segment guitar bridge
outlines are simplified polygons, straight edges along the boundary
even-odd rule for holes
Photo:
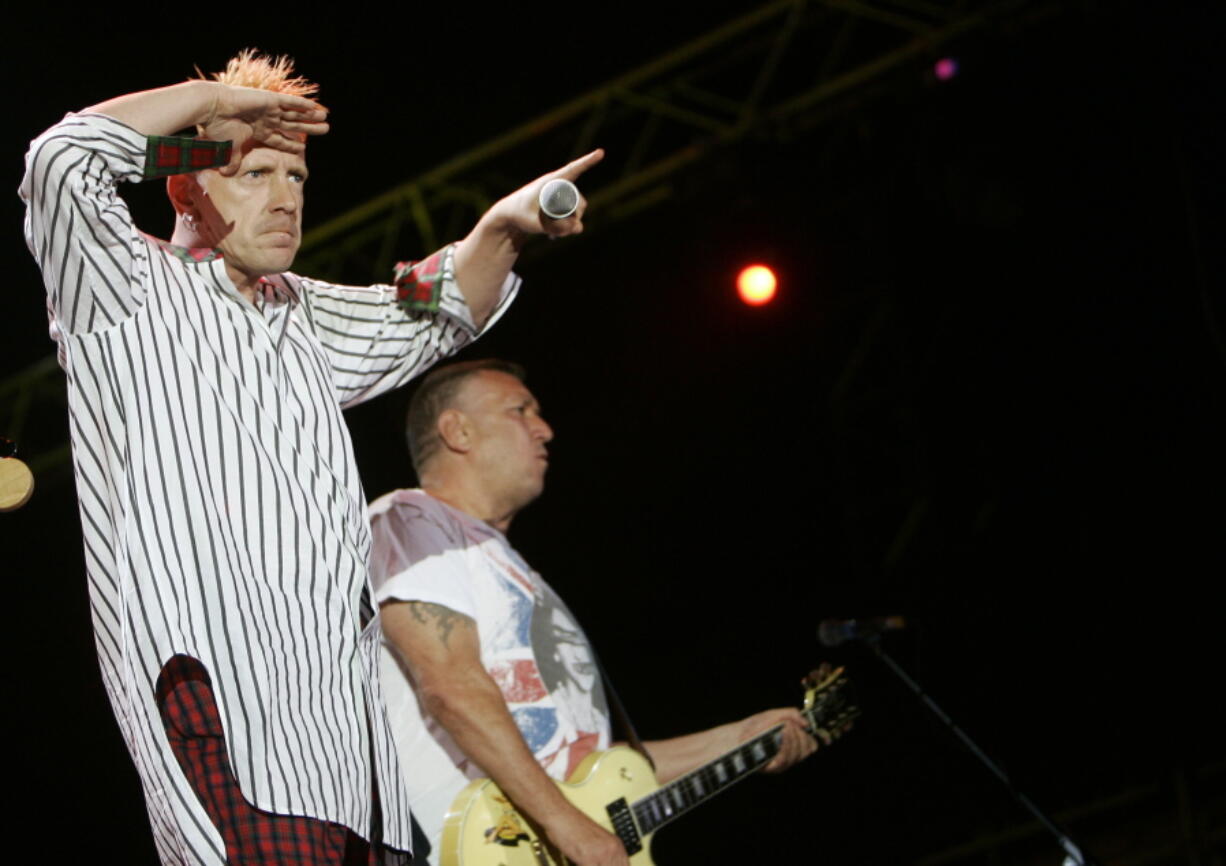
[[[628,856],[632,856],[642,850],[641,837],[634,821],[633,815],[625,798],[619,798],[607,806],[606,810],[615,833],[621,840]]]

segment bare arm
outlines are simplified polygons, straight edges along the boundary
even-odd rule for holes
[[[300,154],[305,148],[305,135],[327,133],[326,110],[312,100],[253,88],[235,87],[207,81],[190,81],[166,87],[119,96],[85,109],[84,113],[104,114],[121,121],[144,135],[170,135],[190,127],[202,127],[207,138],[217,141],[235,141],[230,170],[235,170],[243,152],[258,145]]]
[[[84,109],[84,113],[104,114],[123,122],[145,135],[169,135],[204,122],[209,116],[219,84],[203,81],[190,81],[162,88],[123,95]]]
[[[656,766],[657,782],[664,784],[711,761],[761,733],[778,725],[783,727],[779,752],[764,768],[766,772],[779,772],[806,758],[816,750],[817,742],[806,730],[803,716],[795,708],[779,708],[758,713],[745,719],[676,738],[643,743]]]
[[[556,171],[539,178],[496,203],[483,215],[469,235],[460,243],[455,256],[456,280],[478,327],[482,327],[497,303],[499,290],[512,268],[528,236],[534,234],[546,234],[554,238],[582,232],[582,218],[587,202],[581,198],[575,214],[565,219],[555,220],[544,217],[540,212],[538,198],[541,187],[548,181],[555,178],[574,180],[603,158],[604,152],[598,149]]]
[[[458,746],[516,803],[517,807],[543,828],[551,841],[578,866],[628,865],[628,860],[621,842],[569,803],[533,756],[509,712],[501,692],[482,664],[475,621],[446,607],[429,603],[393,601],[382,605],[383,630],[406,662],[415,682],[420,701],[452,737]]]

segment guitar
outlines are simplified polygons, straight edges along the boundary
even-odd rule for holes
[[[563,794],[579,809],[621,839],[633,866],[652,866],[649,845],[655,831],[769,763],[779,749],[780,725],[765,731],[723,755],[663,786],[656,782],[653,768],[639,752],[623,746],[587,755],[566,783],[558,783]],[[523,817],[491,779],[476,779],[457,795],[445,820],[439,852],[440,866],[565,866],[570,863],[527,818]],[[844,733],[859,712],[848,696],[850,687],[842,669],[822,669],[813,672],[803,681],[806,691],[802,712],[810,731],[827,744]]]

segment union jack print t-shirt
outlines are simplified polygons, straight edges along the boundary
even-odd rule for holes
[[[493,527],[439,501],[420,490],[399,490],[383,496],[369,506],[372,529],[372,574],[378,601],[419,601],[442,605],[476,621],[483,665],[497,684],[529,748],[550,776],[564,781],[590,752],[608,748],[611,741],[608,704],[590,643],[562,600]],[[485,774],[468,760],[441,726],[419,706],[402,660],[385,640],[381,671],[387,705],[409,791],[412,811],[436,850],[444,816],[456,794],[472,779]]]

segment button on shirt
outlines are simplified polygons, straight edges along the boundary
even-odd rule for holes
[[[165,144],[101,114],[70,115],[31,144],[21,193],[27,204],[26,237],[46,281],[52,330],[67,375],[72,444],[93,621],[103,677],[120,726],[142,778],[159,854],[165,863],[223,863],[225,850],[169,750],[153,692],[160,669],[176,653],[198,658],[211,675],[235,775],[248,801],[268,812],[316,817],[369,833],[372,772],[378,779],[386,844],[409,850],[408,808],[378,685],[379,619],[371,611],[367,563],[370,543],[362,490],[341,409],[400,385],[479,334],[451,273],[450,250],[431,265],[441,276],[435,313],[408,313],[398,306],[395,286],[342,287],[286,273],[265,278],[253,306],[234,289],[219,255],[172,248],[136,231],[116,184],[168,172],[154,156]],[[519,285],[510,275],[489,325],[499,317]]]

